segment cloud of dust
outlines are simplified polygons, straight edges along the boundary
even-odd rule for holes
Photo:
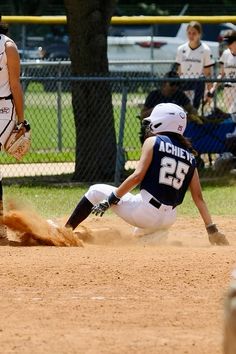
[[[91,237],[87,238],[87,233],[85,233],[87,239],[85,239],[82,235],[82,239],[86,242],[93,244],[106,246],[107,245],[111,245],[115,246],[118,245],[129,245],[137,243],[134,237],[133,238],[131,232],[127,232],[123,230],[119,230],[113,226],[110,227],[105,227],[95,228],[91,227],[89,230],[90,236]],[[78,227],[78,232],[82,233],[81,227]],[[74,232],[77,232],[77,228],[76,231]]]
[[[59,247],[63,246],[70,247],[83,247],[83,243],[87,243],[99,245],[125,245],[150,245],[150,246],[166,244],[167,237],[166,230],[160,230],[153,233],[142,235],[135,235],[132,227],[128,224],[116,226],[113,221],[103,220],[102,224],[95,226],[96,222],[88,227],[81,225],[78,226],[75,231],[64,227],[64,221],[55,224],[52,220],[46,220],[32,209],[16,201],[10,200],[7,204],[7,209],[1,222],[9,228],[11,232],[8,232],[8,237],[10,241],[15,241],[20,246],[44,245],[49,246],[55,246]]]
[[[13,230],[13,235],[9,236],[9,239],[13,240],[24,246],[37,245],[57,246],[78,247],[82,247],[83,243],[79,236],[80,236],[80,232],[75,233],[70,229],[60,226],[57,227],[49,223],[33,210],[28,210],[15,203],[11,201],[8,205],[8,210],[4,214],[2,221],[2,223],[8,227],[12,232]],[[86,232],[84,229],[81,234]]]

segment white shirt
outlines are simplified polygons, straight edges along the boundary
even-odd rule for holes
[[[215,62],[212,55],[211,50],[207,44],[202,42],[200,43],[199,47],[195,48],[196,49],[191,49],[188,41],[178,47],[177,52],[176,59],[176,63],[180,65],[180,76],[182,77],[197,78],[203,74],[204,67],[212,66]]]
[[[225,50],[224,51],[220,58],[220,63],[223,64],[225,76],[225,78],[233,79],[232,78],[236,79],[236,56],[232,54],[229,48]],[[231,85],[236,86],[236,82]]]
[[[2,34],[0,36],[0,97],[5,97],[10,95],[11,93],[9,81],[8,69],[7,64],[7,58],[5,44],[8,41],[10,41],[14,43],[10,38]]]

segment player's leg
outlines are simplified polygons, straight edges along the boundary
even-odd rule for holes
[[[6,99],[1,99],[0,102],[1,119],[0,120],[0,139],[1,149],[2,149],[16,124],[16,115],[14,105],[12,100],[10,99],[4,100]]]
[[[92,210],[93,206],[109,196],[115,189],[115,187],[109,185],[103,184],[98,184],[91,186],[89,189],[82,198],[74,210],[66,223],[65,227],[70,227],[74,229],[84,220],[88,217]]]
[[[1,220],[3,216],[3,195],[2,180],[0,180],[0,245],[7,245],[9,243],[7,237],[7,233],[6,226],[2,224],[2,222]]]
[[[16,123],[15,118],[15,110],[14,105],[12,99],[2,99],[0,102],[1,117],[0,122],[0,144],[1,150],[13,129]],[[8,244],[7,234],[7,230],[5,226],[1,222],[0,224],[0,245],[4,245]],[[0,175],[0,219],[2,218],[3,214],[3,193],[2,182],[2,178]]]
[[[125,194],[117,205],[112,206],[112,210],[119,216],[129,224],[141,229],[145,232],[144,233],[152,231],[153,232],[158,229],[167,228],[171,226],[174,222],[176,218],[176,209],[174,209],[170,206],[166,206],[162,204],[157,201],[153,204],[153,196],[145,190],[141,190],[139,194],[134,195],[130,193]]]
[[[111,209],[121,218],[131,225],[144,229],[155,230],[159,228],[163,228],[168,227],[173,224],[176,218],[176,211],[169,206],[161,205],[158,209],[148,202],[153,198],[149,193],[143,190],[141,193],[134,195],[130,193],[125,194],[117,205],[112,205]],[[93,206],[109,196],[115,189],[115,187],[104,184],[97,184],[90,187],[89,189],[82,198],[67,221],[65,226],[75,229],[80,223],[88,217],[92,210]]]

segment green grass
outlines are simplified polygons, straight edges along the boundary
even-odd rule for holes
[[[75,162],[75,130],[74,119],[71,101],[71,94],[68,92],[62,92],[61,99],[61,117],[58,116],[58,107],[57,92],[45,92],[43,88],[42,84],[32,82],[28,87],[25,96],[25,110],[26,118],[30,121],[32,128],[32,146],[30,152],[22,159],[22,163],[59,162]],[[128,94],[124,135],[123,140],[123,147],[126,153],[126,160],[138,160],[140,156],[141,145],[139,139],[140,122],[137,117],[140,113],[140,107],[144,102],[147,93],[134,92]],[[122,96],[121,93],[113,93],[112,98],[113,102],[114,122],[118,142],[119,138],[119,134]],[[18,162],[4,153],[0,154],[0,163],[5,164]],[[220,106],[222,102],[222,91],[218,92],[217,100]],[[61,120],[61,130],[59,126],[58,120]]]
[[[217,187],[211,186],[213,187],[209,187],[203,188],[203,192],[204,198],[207,203],[209,210],[213,215],[226,216],[228,215],[235,216],[236,212],[236,190],[235,186],[227,187]],[[199,214],[197,209],[193,203],[191,197],[191,193],[187,192],[184,202],[179,208],[179,214],[185,216],[183,215],[192,216],[198,216]]]
[[[36,162],[69,162],[75,160],[75,129],[74,120],[71,102],[71,94],[63,92],[61,99],[62,114],[59,118],[58,111],[57,92],[51,92],[48,93],[43,91],[42,85],[33,83],[28,88],[25,95],[25,116],[30,122],[32,129],[32,146],[30,152],[26,155],[22,161],[23,163]],[[124,139],[124,146],[129,160],[138,160],[140,151],[139,132],[139,120],[136,116],[140,113],[139,105],[132,101],[141,95],[140,94],[129,94],[127,106]],[[119,93],[113,93],[114,113],[114,122],[118,141],[120,121],[121,97]],[[0,156],[0,163],[16,163],[15,159],[11,158],[3,152]],[[58,122],[61,118],[61,137]],[[143,101],[144,97],[138,99]]]
[[[16,185],[8,186],[7,184],[4,188],[4,196],[5,200],[13,198],[27,205],[32,207],[45,217],[58,217],[69,214],[74,208],[83,194],[87,191],[88,186],[85,185],[81,186],[72,186],[48,187],[41,186],[37,187],[33,186],[29,187]],[[204,197],[208,205],[210,211],[212,215],[222,215],[235,216],[236,210],[236,192],[235,183],[228,186],[223,185],[223,186],[218,185],[212,186],[207,185],[203,187]],[[198,217],[199,214],[191,199],[190,193],[187,193],[184,203],[178,208],[178,215],[195,217]],[[137,188],[134,192],[135,193],[139,192]],[[113,215],[110,211],[107,215]]]
[[[20,203],[21,203],[27,207],[32,208],[39,212],[42,215],[46,217],[58,217],[69,214],[74,208],[77,204],[79,200],[86,191],[88,187],[28,187],[16,185],[11,186],[4,186],[4,200],[10,200],[12,199]]]

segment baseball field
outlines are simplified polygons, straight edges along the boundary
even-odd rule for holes
[[[212,354],[222,353],[224,295],[229,284],[236,260],[236,240],[235,236],[236,224],[236,197],[235,184],[229,181],[224,185],[205,185],[204,190],[205,196],[219,229],[227,235],[230,245],[223,247],[210,246],[204,227],[194,207],[188,194],[184,203],[180,208],[177,222],[170,230],[168,238],[148,243],[132,238],[132,228],[109,211],[103,218],[91,216],[83,223],[90,235],[81,247],[51,247],[47,246],[21,247],[0,246],[1,275],[0,310],[1,315],[0,336],[1,353],[15,353],[19,354],[42,353],[72,354],[77,353],[105,353]],[[52,217],[63,223],[87,187],[68,187],[60,188],[5,186],[5,200],[13,199],[24,203],[24,207],[33,208],[44,218]]]

